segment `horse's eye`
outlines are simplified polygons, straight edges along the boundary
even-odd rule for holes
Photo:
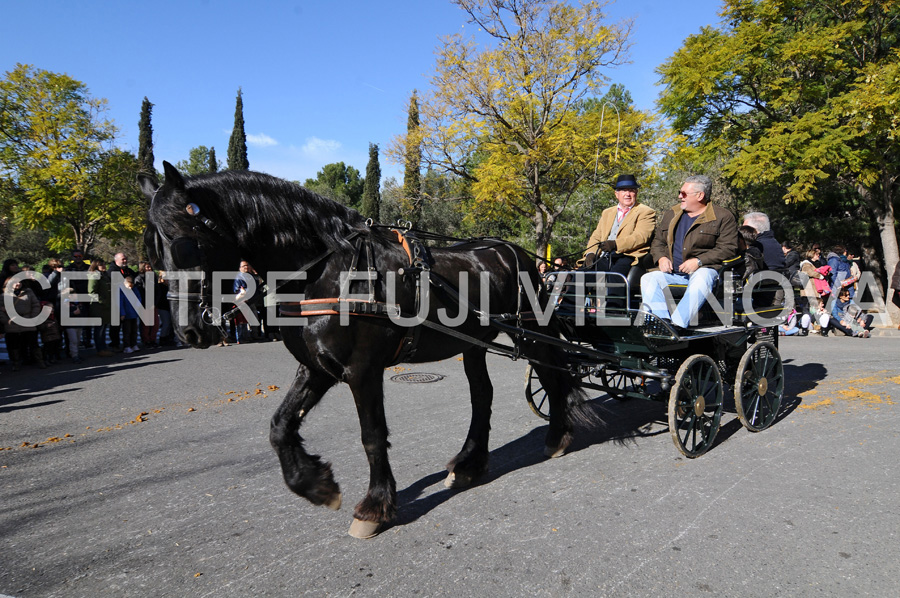
[[[202,265],[202,254],[200,250],[198,242],[194,239],[189,237],[179,237],[173,241],[170,248],[173,264],[179,269],[189,269],[198,267]]]
[[[194,203],[188,203],[185,209],[187,213],[193,216],[200,215],[200,209],[198,205]]]

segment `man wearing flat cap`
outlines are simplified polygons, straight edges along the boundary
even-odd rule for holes
[[[614,188],[617,204],[602,211],[598,224],[590,238],[583,258],[585,268],[609,272],[614,272],[627,276],[630,268],[649,252],[650,243],[656,224],[656,212],[648,206],[638,203],[637,199],[639,186],[633,174],[618,175]]]

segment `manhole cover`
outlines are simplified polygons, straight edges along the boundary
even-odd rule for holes
[[[403,383],[427,383],[436,382],[441,380],[445,377],[442,375],[430,373],[409,373],[403,374],[396,375],[390,378],[391,381]]]

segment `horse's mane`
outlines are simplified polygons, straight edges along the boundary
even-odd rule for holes
[[[276,249],[289,248],[314,251],[346,245],[344,238],[364,226],[364,220],[359,213],[336,202],[312,192],[294,183],[265,174],[251,171],[226,171],[219,173],[184,177],[188,202],[195,202],[200,206],[202,215],[216,224],[217,229],[234,239],[242,247]],[[151,209],[151,222],[158,227],[194,228],[196,224],[192,216],[186,214],[184,199],[172,193],[154,200]]]

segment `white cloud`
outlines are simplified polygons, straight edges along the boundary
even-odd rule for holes
[[[278,141],[271,137],[265,134],[260,134],[256,135],[250,134],[252,135],[247,135],[247,143],[253,146],[260,147],[269,147],[278,145]]]
[[[312,157],[332,154],[338,151],[342,147],[340,142],[333,140],[325,140],[314,137],[308,137],[301,150],[304,154]]]

